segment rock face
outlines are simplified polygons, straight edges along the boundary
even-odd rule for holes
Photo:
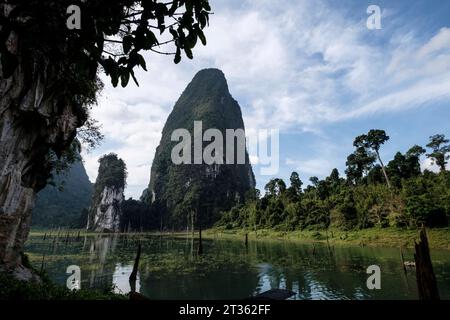
[[[93,215],[92,228],[88,224],[88,229],[101,232],[105,231],[112,232],[118,232],[120,225],[120,220],[122,215],[121,206],[124,199],[124,192],[123,188],[116,189],[114,186],[110,187],[105,186],[101,194],[100,198],[100,202],[97,204],[94,216]]]
[[[122,214],[122,203],[124,200],[124,191],[126,176],[126,170],[125,163],[114,154],[108,154],[99,159],[100,164],[98,176],[94,188],[94,192],[89,213],[87,228],[89,230],[99,232],[118,232],[120,227],[120,221]]]
[[[0,66],[0,270],[12,270],[20,267],[21,261],[20,255],[29,231],[36,192],[44,188],[51,169],[48,165],[47,158],[50,151],[58,155],[70,145],[76,134],[76,129],[82,125],[86,119],[86,114],[81,105],[74,103],[72,97],[63,86],[55,86],[60,81],[61,65],[50,60],[45,54],[39,55],[30,52],[23,38],[28,36],[26,31],[19,35],[11,31],[7,43],[7,50],[17,57],[17,66],[11,76],[4,77],[4,70]],[[6,19],[12,7],[3,2],[0,6],[0,17]]]
[[[75,162],[67,171],[55,176],[53,185],[49,185],[37,194],[36,204],[33,210],[32,222],[32,226],[42,227],[46,228],[61,227],[78,228],[85,227],[87,217],[82,215],[89,206],[93,190],[93,185],[89,180],[82,162]]]
[[[243,202],[246,194],[249,190],[255,187],[255,181],[244,142],[243,146],[245,162],[241,164],[235,162],[231,164],[225,160],[228,155],[225,147],[226,129],[238,129],[245,130],[240,107],[230,94],[224,74],[218,69],[206,69],[197,73],[192,81],[185,90],[175,105],[163,129],[161,142],[157,149],[151,170],[151,177],[148,189],[146,189],[140,199],[157,207],[161,220],[161,224],[169,228],[184,228],[195,220],[197,225],[205,227],[214,223],[219,218],[222,211],[228,210],[239,202]],[[186,129],[193,138],[190,142],[191,150],[195,148],[194,121],[202,121],[203,134],[207,129],[217,129],[222,133],[224,146],[223,151],[223,161],[211,163],[201,160],[201,164],[194,164],[194,160],[189,164],[175,164],[172,160],[172,151],[175,146],[180,144],[180,140],[172,141],[171,136],[175,129]],[[212,138],[209,142],[200,142],[202,151],[216,139]],[[235,143],[233,149],[235,157],[239,152]],[[192,160],[195,156],[195,151],[192,151]]]

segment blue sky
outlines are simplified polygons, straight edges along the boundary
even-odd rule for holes
[[[185,59],[177,66],[166,56],[147,55],[149,72],[137,72],[141,87],[113,88],[107,83],[97,106],[92,109],[92,115],[102,123],[105,140],[99,148],[89,153],[84,153],[85,165],[91,180],[95,182],[98,166],[97,159],[104,153],[115,152],[127,162],[129,174],[126,196],[138,197],[149,181],[151,163],[166,119],[178,97],[198,70],[213,67],[221,69],[226,75],[231,93],[241,106],[247,131],[251,132],[260,129],[280,129],[280,170],[277,176],[288,180],[291,171],[297,171],[305,183],[310,176],[326,177],[335,166],[343,175],[347,155],[352,152],[352,138],[373,128],[385,129],[391,138],[380,152],[386,163],[398,151],[404,152],[414,144],[425,145],[430,135],[440,132],[450,136],[450,1],[367,1],[357,0],[339,1],[211,0],[213,12],[207,32],[208,46],[195,48],[193,61]],[[382,30],[367,30],[367,7],[372,4],[382,9]],[[254,166],[258,187],[262,189],[271,176],[260,176],[258,166]],[[424,168],[430,168],[429,160],[422,159]]]

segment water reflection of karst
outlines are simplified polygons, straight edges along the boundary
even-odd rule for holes
[[[159,245],[155,250],[162,250],[172,264],[179,265],[175,271],[169,271],[157,267],[165,262],[156,260],[148,261],[141,269],[141,293],[154,299],[242,299],[252,296],[258,283],[258,273],[252,266],[247,256],[236,243],[225,243],[221,241],[203,240],[205,254],[200,257],[195,254],[198,243],[192,239],[165,239],[163,245]]]
[[[89,280],[89,287],[102,287],[113,284],[113,275],[115,270],[115,266],[113,262],[108,262],[108,256],[113,254],[115,250],[117,243],[118,238],[115,234],[111,236],[98,236],[91,238],[91,241],[89,249],[89,263],[92,269],[91,270]]]
[[[398,249],[359,247],[334,247],[330,252],[326,245],[319,245],[292,243],[288,241],[278,241],[250,240],[246,250],[243,238],[239,241],[224,239],[217,235],[214,240],[204,239],[205,253],[202,258],[198,257],[196,251],[198,239],[189,237],[185,239],[154,236],[143,237],[107,235],[109,236],[87,236],[83,242],[70,239],[57,241],[53,238],[45,241],[40,238],[29,241],[26,249],[31,255],[33,264],[39,269],[45,253],[45,269],[53,280],[64,286],[67,278],[66,269],[68,265],[77,265],[81,267],[82,287],[101,287],[115,285],[125,294],[129,289],[128,279],[136,253],[137,242],[142,241],[143,249],[136,290],[154,299],[176,299],[180,298],[201,299],[239,299],[274,288],[288,289],[298,293],[295,299],[402,299],[417,298],[414,271],[409,272],[405,280]],[[433,260],[439,287],[445,298],[450,291],[448,272],[450,264],[448,252],[434,251]],[[367,275],[366,268],[374,264],[380,265],[382,273],[381,290],[368,290],[366,286]],[[413,251],[404,251],[411,260]]]

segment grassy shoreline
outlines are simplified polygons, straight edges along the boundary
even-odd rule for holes
[[[418,230],[406,230],[394,228],[373,228],[361,230],[342,231],[334,229],[327,230],[279,231],[264,229],[254,231],[246,231],[242,229],[236,229],[228,230],[221,228],[211,228],[203,231],[203,238],[208,239],[218,238],[244,239],[246,232],[250,241],[259,240],[286,240],[307,243],[322,243],[326,244],[328,240],[330,245],[350,245],[369,246],[392,247],[414,247],[414,241],[418,240]],[[430,248],[435,249],[445,249],[450,250],[450,227],[444,228],[427,229]],[[88,232],[85,230],[70,230],[59,230],[60,239],[66,238],[68,233],[70,237],[83,236],[88,236],[99,235],[98,233]],[[132,233],[133,236],[146,235],[157,235],[183,237],[187,236],[186,232],[148,232],[144,233]],[[32,229],[29,236],[49,236],[53,237],[58,234],[57,230]]]
[[[310,230],[306,231],[291,231],[257,230],[257,236],[254,231],[248,231],[248,241],[257,239],[278,240],[285,240],[306,243],[321,243],[326,244],[327,242],[331,245],[350,245],[384,247],[397,247],[414,248],[414,242],[418,240],[419,230],[402,230],[395,228],[373,228],[369,229],[345,231],[335,229],[314,231]],[[441,228],[437,229],[427,229],[427,232],[430,248],[435,249],[445,249],[450,250],[450,228]],[[223,237],[236,237],[245,238],[245,230],[235,230],[211,229],[204,232],[204,238],[216,237],[218,234]]]

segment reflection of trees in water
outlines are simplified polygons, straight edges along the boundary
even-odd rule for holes
[[[332,248],[331,252],[326,246],[316,245],[314,251],[312,245],[297,245],[290,243],[267,243],[262,241],[257,244],[256,262],[266,262],[266,269],[259,274],[262,281],[259,285],[265,289],[276,288],[285,288],[297,292],[300,299],[336,299],[399,298],[416,297],[414,290],[411,290],[410,285],[402,279],[401,266],[398,251],[394,249],[353,247],[341,248]],[[374,264],[380,265],[382,269],[382,290],[371,291],[367,289],[366,284],[367,277],[366,268]]]
[[[241,299],[249,297],[253,295],[258,283],[258,273],[250,267],[236,269],[231,265],[225,264],[205,273],[197,273],[195,272],[186,274],[182,273],[157,274],[153,273],[146,273],[141,276],[141,293],[154,299]]]
[[[220,239],[211,240],[203,239],[205,255],[200,260],[196,255],[198,240],[192,239],[149,236],[142,240],[142,256],[139,270],[141,282],[141,292],[153,298],[232,298],[239,299],[273,288],[284,288],[300,293],[297,297],[302,299],[353,298],[417,298],[414,271],[408,273],[409,288],[404,278],[398,249],[359,247],[335,247],[331,256],[326,245],[303,245],[286,241],[249,241],[246,251],[243,237],[241,241]],[[125,284],[136,253],[138,237],[110,235],[108,236],[87,237],[85,241],[62,243],[53,246],[53,241],[38,241],[28,243],[27,251],[35,253],[33,264],[40,268],[43,253],[47,256],[45,267],[52,279],[64,285],[67,278],[65,271],[70,264],[80,265],[82,272],[83,287],[91,286],[100,287],[117,282],[118,274]],[[436,274],[444,296],[449,292],[448,281],[449,260],[447,252],[443,255],[432,255],[436,260]],[[369,291],[366,287],[366,268],[372,264],[380,265],[382,274],[381,284],[382,290]],[[406,258],[411,259],[412,251],[406,253]]]
[[[116,248],[118,238],[116,234],[111,236],[96,236],[91,238],[89,249],[89,264],[91,265],[91,269],[89,277],[89,287],[99,287],[110,286],[113,282],[113,274],[115,270],[115,263],[110,259],[108,259],[109,256],[113,256]]]
[[[253,294],[258,282],[258,272],[254,269],[245,253],[240,250],[236,250],[235,244],[230,246],[220,241],[203,240],[205,254],[199,258],[196,253],[198,243],[198,239],[176,239],[166,238],[156,242],[145,250],[141,269],[141,293],[155,299],[236,299],[249,297]]]

